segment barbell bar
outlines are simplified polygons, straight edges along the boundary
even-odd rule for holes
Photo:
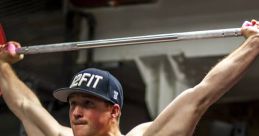
[[[241,36],[241,29],[239,28],[229,28],[227,29],[208,30],[200,31],[185,32],[177,33],[161,34],[153,35],[139,36],[120,38],[109,39],[97,40],[88,41],[72,42],[62,43],[48,44],[40,45],[26,46],[19,48],[15,49],[18,54],[34,54],[45,53],[56,52],[71,51],[85,49],[96,48],[111,47],[118,46],[135,45],[153,43],[171,42],[176,41],[190,40],[199,39],[218,38],[227,37],[236,37]]]

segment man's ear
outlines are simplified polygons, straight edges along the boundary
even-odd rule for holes
[[[118,118],[121,114],[121,110],[119,105],[118,104],[114,104],[112,107],[112,111],[111,114],[113,118]]]

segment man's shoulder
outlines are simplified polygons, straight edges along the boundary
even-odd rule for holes
[[[130,132],[125,135],[127,136],[142,136],[146,131],[152,123],[153,122],[148,122],[140,124],[135,127],[130,131],[128,131]]]

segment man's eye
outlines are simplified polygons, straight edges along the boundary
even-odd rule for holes
[[[70,102],[70,104],[69,102],[70,106],[74,106],[75,104],[75,102]]]
[[[93,107],[94,105],[94,103],[90,101],[85,101],[84,104],[84,106],[89,107]]]

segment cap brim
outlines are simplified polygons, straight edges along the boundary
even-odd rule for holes
[[[100,98],[110,102],[113,103],[115,103],[108,99],[103,96],[98,94],[91,91],[86,90],[79,88],[61,88],[57,90],[56,89],[53,93],[53,96],[57,99],[62,102],[67,102],[68,100],[68,96],[73,93],[84,93],[92,95]]]

